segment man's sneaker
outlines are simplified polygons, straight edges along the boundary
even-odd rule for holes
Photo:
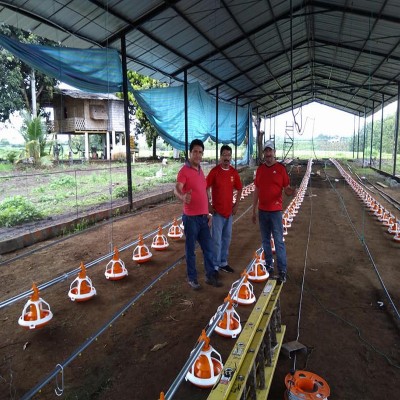
[[[230,265],[227,265],[219,267],[219,270],[227,273],[234,273],[234,269],[229,266]]]
[[[197,280],[192,280],[194,281],[188,281],[189,286],[194,290],[199,290],[201,287],[199,283],[198,284]]]
[[[220,287],[224,285],[218,280],[219,279],[215,276],[214,276],[210,278],[207,277],[205,281],[206,283],[207,284],[216,287]]]
[[[278,276],[277,284],[280,284],[278,285],[285,283],[286,281],[286,273],[282,272],[280,273],[279,274],[279,278]]]

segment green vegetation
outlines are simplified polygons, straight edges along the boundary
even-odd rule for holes
[[[7,175],[0,176],[0,184],[3,188],[0,199],[6,201],[7,209],[0,219],[0,226],[8,227],[42,218],[49,218],[68,213],[77,215],[89,207],[128,198],[128,189],[126,183],[126,165],[116,167],[90,170],[90,166],[81,165],[79,170],[63,166],[53,172],[49,168],[41,172],[23,174],[7,177]],[[176,176],[181,163],[171,161],[168,165],[154,164],[134,164],[132,169],[133,193],[148,190],[160,184],[175,182]],[[24,211],[20,212],[21,202],[25,202]],[[24,197],[14,195],[23,193]],[[156,173],[162,171],[162,175]],[[75,227],[80,230],[83,227]]]
[[[128,196],[128,187],[124,185],[125,186],[119,186],[114,189],[113,192],[115,198],[127,198]]]
[[[182,294],[179,286],[175,285],[171,285],[165,290],[161,290],[156,292],[154,299],[152,303],[152,315],[158,315],[165,312],[168,309],[182,297]]]
[[[39,117],[32,117],[32,115],[27,112],[22,112],[23,120],[23,124],[20,132],[25,142],[25,158],[29,159],[29,158],[33,159],[35,164],[40,164],[41,160],[41,157],[45,156],[45,149],[47,138],[47,130],[46,125],[43,118]]]
[[[9,164],[4,164],[0,163],[0,173],[11,172],[12,172],[13,168],[13,165]]]
[[[152,148],[152,157],[156,159],[156,143],[159,136],[158,132],[148,119],[146,115],[139,105],[131,92],[128,92],[129,104],[129,111],[135,122],[135,126],[137,134],[145,134],[147,145]],[[140,74],[134,71],[128,70],[127,75],[128,79],[135,90],[155,88],[168,86],[168,85],[146,76]],[[122,93],[118,93],[118,97],[122,98]]]
[[[0,226],[9,227],[36,220],[43,218],[42,214],[41,214],[33,204],[21,196],[16,196],[3,200],[0,204]]]
[[[54,87],[57,81],[37,71],[33,72],[32,68],[27,65],[18,58],[3,48],[0,48],[0,86],[2,89],[0,92],[0,121],[5,123],[13,112],[25,109],[32,114],[34,107],[32,105],[32,96],[31,83],[35,83],[36,104],[39,114],[43,113],[43,105],[49,102],[52,97]],[[0,33],[18,40],[25,43],[53,46],[59,44],[38,36],[26,31],[2,23],[0,26]]]

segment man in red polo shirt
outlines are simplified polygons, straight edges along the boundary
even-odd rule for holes
[[[222,286],[213,265],[213,247],[210,229],[212,215],[208,213],[208,198],[206,188],[206,180],[201,165],[202,158],[204,150],[204,145],[202,141],[198,139],[194,139],[190,144],[189,151],[189,159],[180,170],[177,177],[177,181],[174,192],[177,198],[183,202],[183,213],[182,218],[186,238],[185,247],[188,282],[192,289],[197,290],[201,288],[197,278],[195,247],[198,240],[204,257],[204,266],[206,274],[206,283],[213,286],[218,287]]]
[[[223,145],[220,150],[220,163],[211,170],[207,177],[207,188],[211,191],[212,203],[210,207],[213,213],[212,226],[212,236],[214,244],[214,268],[218,271],[233,273],[235,271],[228,264],[228,256],[232,233],[232,220],[237,211],[242,191],[242,184],[238,172],[231,164],[232,148],[227,145]],[[236,202],[233,202],[233,191],[237,190]]]
[[[253,209],[252,220],[255,225],[256,221],[256,211],[258,208],[258,216],[262,241],[268,273],[272,275],[274,271],[273,264],[273,258],[271,246],[271,233],[274,239],[277,259],[277,266],[279,274],[278,279],[278,283],[282,283],[286,282],[287,265],[285,245],[283,239],[282,206],[282,191],[289,196],[295,194],[295,189],[291,187],[288,175],[285,166],[276,161],[275,154],[275,146],[273,141],[269,140],[264,143],[264,163],[259,166],[256,172],[256,176],[254,182],[255,186],[255,190],[253,194]]]

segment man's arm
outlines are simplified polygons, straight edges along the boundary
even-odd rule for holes
[[[191,200],[191,190],[185,193],[183,193],[183,188],[184,184],[180,182],[177,182],[174,189],[174,193],[177,198],[183,202],[189,204]]]
[[[287,186],[283,189],[286,195],[289,196],[295,195],[296,191],[296,189],[290,186]]]
[[[253,193],[253,205],[252,220],[255,225],[256,222],[256,214],[258,203],[259,191],[257,187],[255,187],[255,189]]]
[[[237,191],[236,196],[236,200],[233,206],[232,210],[232,214],[235,215],[237,211],[239,204],[239,202],[241,198],[243,189],[241,189]]]

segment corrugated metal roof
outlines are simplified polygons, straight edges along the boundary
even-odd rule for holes
[[[99,100],[113,100],[122,102],[123,100],[119,98],[113,94],[91,93],[85,92],[75,89],[59,89],[55,91],[55,94],[61,94],[64,96],[68,96],[74,98],[84,99]]]
[[[252,104],[259,113],[273,116],[314,101],[358,115],[369,114],[380,109],[383,99],[386,104],[397,100],[400,69],[400,3],[396,0],[377,1],[369,0],[329,0],[324,1],[306,0],[172,0],[168,1],[152,0],[87,0],[12,0],[0,2],[0,21],[60,42],[63,46],[83,48],[98,46],[120,48],[122,35],[126,36],[128,68],[173,85],[182,84],[186,69],[189,82],[199,81],[204,89],[214,94],[218,88],[219,98],[229,101],[238,101],[239,105]]]

